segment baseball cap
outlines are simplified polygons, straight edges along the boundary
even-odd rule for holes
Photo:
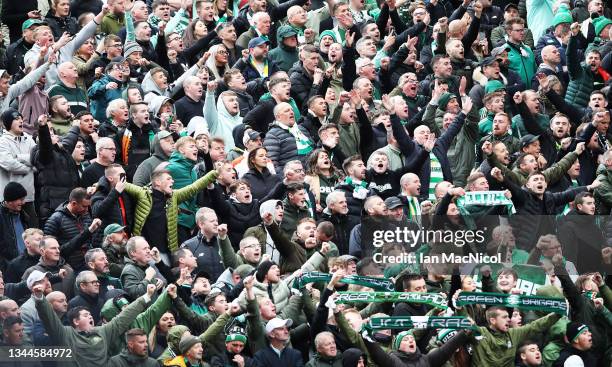
[[[511,50],[508,46],[504,44],[505,45],[499,46],[497,47],[492,50],[491,51],[491,57],[497,58],[498,56],[504,52],[508,52]]]
[[[284,320],[277,317],[272,319],[267,323],[265,329],[267,335],[275,329],[282,327],[290,327],[293,323],[291,319]]]
[[[244,135],[243,139],[243,143],[246,147],[246,144],[250,141],[251,141],[255,140],[261,137],[261,135],[259,132],[252,130],[247,130]]]
[[[390,209],[394,209],[400,206],[404,206],[405,205],[401,200],[401,199],[395,196],[391,196],[384,200],[384,202],[387,208]]]
[[[525,134],[520,140],[520,147],[522,148],[538,140],[539,139],[539,135]]]
[[[511,3],[507,4],[504,8],[504,12],[506,12],[509,8],[513,8],[518,11],[519,10],[517,5],[513,3]]]
[[[28,19],[22,23],[22,32],[27,29],[33,26],[34,25],[38,25],[47,24],[43,21],[38,19]]]
[[[270,42],[268,39],[261,37],[256,37],[252,39],[251,39],[248,44],[248,48],[254,48],[259,46],[263,44],[270,44]]]
[[[497,62],[497,59],[494,57],[490,56],[485,58],[481,61],[481,66],[483,67],[492,65],[495,62]]]
[[[32,287],[35,285],[33,284],[42,280],[46,277],[50,277],[52,273],[48,272],[43,272],[38,270],[34,270],[28,277],[26,282],[28,289],[32,290]]]
[[[352,261],[358,264],[359,260],[357,257],[350,255],[346,254],[348,255],[342,255],[337,258],[338,261],[342,261],[343,262],[348,263]]]
[[[123,231],[125,228],[125,226],[122,226],[116,223],[113,223],[106,226],[103,233],[104,236],[107,236],[113,233],[117,233]]]
[[[157,135],[158,139],[164,139],[168,137],[172,136],[172,133],[166,130],[161,130]]]

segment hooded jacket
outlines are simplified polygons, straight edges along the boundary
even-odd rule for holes
[[[160,141],[157,134],[156,135],[151,144],[152,155],[141,163],[137,168],[134,174],[133,181],[134,185],[143,186],[150,184],[150,178],[151,174],[158,165],[168,160],[169,156],[165,153],[161,147]]]
[[[168,345],[166,349],[158,358],[158,362],[163,362],[174,358],[180,354],[179,344],[182,336],[186,331],[190,331],[188,327],[184,325],[175,325],[169,330],[166,336]]]
[[[32,164],[30,160],[30,155],[36,144],[30,135],[24,133],[22,136],[17,136],[6,130],[5,129],[0,139],[0,187],[4,188],[9,182],[16,182],[21,184],[27,191],[26,202],[34,202],[34,177]],[[0,192],[0,201],[3,201],[3,192]]]
[[[100,79],[96,80],[88,90],[87,94],[90,100],[90,109],[95,119],[102,121],[106,120],[106,110],[109,103],[114,100],[122,98],[122,93],[126,86],[125,86],[123,82],[114,78],[108,74],[104,74]],[[111,82],[116,83],[119,87],[112,89],[107,89],[106,86]]]
[[[299,61],[299,54],[297,48],[295,47],[292,48],[284,45],[283,40],[291,36],[296,35],[295,30],[290,26],[281,26],[277,31],[277,35],[276,37],[278,46],[270,51],[269,54],[270,59],[278,65],[279,69],[284,71],[288,71],[292,68],[295,63]]]
[[[222,97],[219,97],[215,105],[215,96],[214,91],[207,91],[203,112],[205,118],[211,135],[212,136],[223,137],[225,144],[225,151],[228,152],[235,147],[232,133],[234,128],[242,123],[242,117],[240,114],[232,115],[228,112]]]
[[[158,362],[154,359],[148,356],[143,357],[132,354],[127,350],[123,350],[120,354],[113,357],[109,361],[109,367],[159,367]]]

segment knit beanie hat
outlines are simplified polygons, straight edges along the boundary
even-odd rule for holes
[[[599,37],[602,31],[607,25],[612,24],[612,20],[603,16],[593,19],[592,23],[595,29],[595,37]]]
[[[553,27],[555,27],[560,24],[567,23],[572,23],[573,19],[569,11],[564,7],[560,7],[554,17],[552,23]]]
[[[200,339],[192,335],[186,335],[181,338],[181,339],[179,343],[179,350],[181,354],[185,354],[192,347],[197,343],[201,343]]]
[[[448,92],[444,92],[439,99],[438,103],[438,107],[442,110],[446,110],[447,106],[451,99],[456,98],[457,98],[456,95],[453,94]]]
[[[243,328],[239,326],[233,326],[227,333],[227,335],[225,341],[227,343],[235,341],[239,341],[246,344],[247,340],[245,333]]]
[[[17,182],[9,182],[5,187],[3,194],[4,200],[8,202],[23,198],[27,196],[27,192],[25,188],[21,184]]]
[[[330,30],[326,30],[322,32],[321,33],[319,37],[319,41],[325,36],[329,36],[335,41],[333,42],[337,42],[336,36],[334,32]]]
[[[125,43],[124,48],[124,57],[126,58],[130,55],[135,52],[142,52],[143,50],[141,46],[137,43],[135,42],[129,41]]]
[[[392,346],[393,351],[394,350],[399,350],[400,345],[404,337],[408,336],[409,335],[413,335],[413,331],[411,330],[406,330],[401,332],[396,336]]]
[[[494,92],[501,90],[505,90],[505,85],[501,82],[497,80],[491,80],[486,83],[485,90],[485,95]]]
[[[259,264],[256,274],[256,280],[259,282],[263,282],[264,279],[268,272],[272,266],[277,265],[272,261],[268,260]]]
[[[584,324],[576,322],[570,322],[567,326],[566,332],[566,336],[570,344],[574,342],[579,336],[582,333],[589,330],[588,326]]]
[[[8,108],[8,109],[4,111],[0,117],[4,126],[6,130],[10,130],[12,125],[13,121],[20,117],[21,115],[16,109],[12,108]]]

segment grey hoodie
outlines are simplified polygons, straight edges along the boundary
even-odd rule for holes
[[[140,186],[147,186],[150,182],[150,178],[151,174],[156,167],[163,162],[168,160],[169,156],[165,154],[161,147],[158,135],[156,135],[152,143],[151,147],[152,155],[141,163],[137,168],[133,178],[133,184]]]
[[[154,81],[150,71],[145,75],[141,86],[144,93],[145,93],[144,100],[148,104],[156,96],[164,96],[172,98],[182,89],[184,80],[188,77],[195,75],[199,69],[198,65],[196,64],[184,73],[176,80],[172,83],[169,84],[165,90],[161,89]]]

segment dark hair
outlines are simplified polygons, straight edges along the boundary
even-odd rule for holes
[[[298,191],[306,189],[302,183],[291,183],[286,186],[287,195],[291,194],[295,194]]]
[[[187,251],[189,251],[191,252],[189,248],[184,248],[182,247],[180,248],[174,252],[172,256],[173,260],[174,267],[178,267],[179,261],[179,260],[183,258],[187,255]]]
[[[88,110],[85,110],[78,112],[75,117],[75,119],[79,119],[80,120],[83,116],[87,116],[89,115],[93,117],[93,114]]]
[[[155,10],[156,8],[160,6],[165,5],[169,6],[169,4],[167,0],[154,0],[152,3],[152,9]]]
[[[170,172],[166,170],[155,170],[151,173],[150,182],[152,183],[156,180],[160,178],[163,174],[170,174]]]
[[[318,224],[317,229],[318,230],[322,232],[325,236],[329,237],[333,237],[335,233],[335,229],[333,223],[329,221],[323,221]]]
[[[308,99],[306,104],[310,109],[311,104],[315,101],[320,98],[325,98],[322,96],[317,94],[313,96]]]
[[[69,197],[69,202],[76,201],[76,202],[80,202],[86,199],[90,199],[85,188],[77,187],[70,192]]]
[[[129,330],[126,332],[126,341],[129,341],[133,339],[138,336],[145,336],[147,335],[145,331],[142,329],[138,328],[134,328]]]
[[[576,206],[584,203],[584,199],[587,198],[593,198],[594,196],[590,192],[586,191],[580,193],[575,196],[574,202]]]
[[[226,87],[231,80],[234,75],[241,74],[241,71],[235,68],[232,68],[224,72],[223,79],[223,81],[226,85]]]
[[[247,164],[249,169],[255,169],[255,165],[254,165],[253,161],[258,151],[264,149],[267,153],[267,149],[266,148],[262,146],[263,147],[259,147],[250,151],[247,157]]]
[[[73,327],[73,321],[79,319],[81,311],[86,311],[90,312],[88,308],[83,306],[76,306],[78,307],[70,308],[66,314],[66,318],[69,322],[71,327],[72,325]]]
[[[354,155],[345,159],[342,165],[342,168],[347,175],[348,175],[348,169],[353,163],[354,162],[358,161],[362,161],[362,159],[361,155]]]
[[[511,30],[513,25],[515,24],[519,24],[524,25],[525,23],[525,22],[522,18],[518,17],[514,17],[509,19],[504,23],[504,27],[506,31],[507,31]]]
[[[250,183],[244,180],[240,179],[232,183],[229,187],[229,192],[232,194],[236,192],[240,185],[246,185],[249,189],[251,188]]]
[[[13,325],[18,324],[22,324],[23,322],[23,320],[18,316],[8,316],[3,322],[2,324],[3,330],[9,330]]]
[[[418,280],[424,279],[423,275],[417,274],[408,274],[402,277],[402,284],[403,290],[410,289],[411,287],[411,283]]]

